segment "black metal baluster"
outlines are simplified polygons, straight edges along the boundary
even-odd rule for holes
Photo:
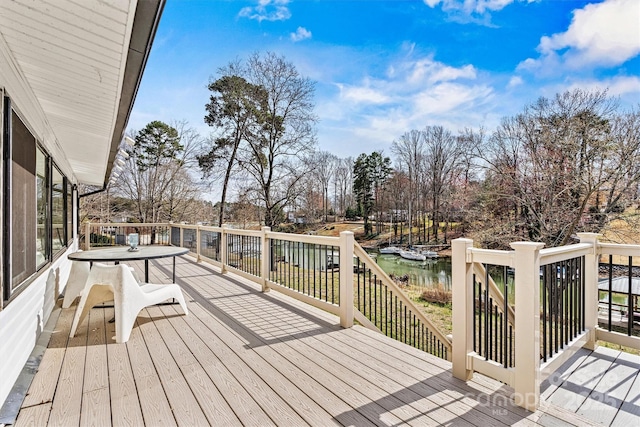
[[[613,255],[610,253],[609,258],[608,291],[608,331],[612,331],[612,292],[613,270]]]
[[[368,278],[369,296],[368,300],[369,304],[368,309],[369,316],[371,319],[372,315],[372,292],[371,277],[372,271],[370,270],[368,270]]]
[[[568,344],[567,329],[566,330],[567,320],[567,300],[566,302],[567,293],[566,289],[567,285],[567,280],[566,261],[562,261],[560,264],[561,302],[562,312],[562,318],[560,326],[561,328],[561,348]]]
[[[580,258],[581,283],[581,331],[585,331],[585,285],[586,287],[585,278],[585,260],[584,256]]]
[[[505,337],[502,332],[503,332],[503,317],[504,317],[502,312],[498,313],[499,326],[500,334],[499,333],[500,342],[499,363],[503,364],[503,366],[505,362],[504,359],[505,354],[504,347],[506,343]],[[497,311],[497,306],[496,309]]]
[[[489,320],[490,307],[489,304],[490,303],[489,296],[489,287],[488,283],[489,276],[488,271],[488,267],[489,266],[485,265],[485,279],[484,283],[485,291],[484,319],[484,337],[485,345],[484,352],[485,360],[488,360],[489,356],[489,344],[490,337],[488,324]]]
[[[488,359],[493,360],[493,345],[494,347],[493,325],[494,317],[493,319],[494,305],[493,298],[489,297],[489,302],[488,325],[487,323],[489,336],[488,341]]]
[[[504,317],[504,324],[502,330],[502,342],[503,340],[502,353],[505,359],[501,358],[501,362],[504,360],[503,366],[507,369],[507,359],[506,355],[507,351],[507,332],[509,307],[508,300],[508,271],[506,266],[504,266],[503,271],[503,277],[504,289],[503,293],[504,303],[503,311]],[[501,326],[503,320],[501,316]]]
[[[397,340],[399,330],[398,313],[398,300],[397,295],[394,295],[394,299],[395,313],[394,317],[395,323],[395,337]]]
[[[373,297],[374,301],[373,308],[374,306],[373,312],[373,316],[376,320],[375,324],[377,324],[377,317],[378,310],[377,299],[377,295],[378,291],[377,288],[378,282],[377,275],[374,274],[374,290]]]
[[[498,316],[499,318],[499,311],[497,303],[494,307],[494,355],[492,360],[497,361],[499,357],[498,352],[500,347],[499,346],[499,337],[501,330],[499,327]]]
[[[575,316],[574,312],[575,302],[574,287],[575,289],[575,274],[574,267],[575,259],[573,258],[568,261],[568,326],[567,324],[569,340],[573,340],[575,338],[574,331],[574,322]]]
[[[634,316],[633,303],[632,280],[633,272],[632,256],[628,256],[628,282],[627,305],[628,324],[627,327],[627,335],[630,336],[632,335],[633,323]]]
[[[547,356],[551,354],[551,341],[550,336],[551,332],[551,312],[552,300],[551,302],[552,294],[548,278],[549,267],[548,265],[542,268],[543,274],[543,291],[544,295],[543,304],[543,314],[544,318],[543,327],[543,358],[546,363],[547,360]]]
[[[558,269],[555,264],[551,264],[553,268],[553,272],[551,276],[551,289],[553,292],[553,313],[554,317],[553,322],[553,334],[554,350],[554,354],[558,352],[560,342],[558,340],[560,333],[558,329],[559,325],[560,313],[560,302],[558,296]]]
[[[472,337],[473,337],[472,345],[473,351],[477,352],[477,336],[476,338],[477,332],[477,312],[476,289],[476,277],[473,273],[472,290],[472,297],[473,305],[472,309],[473,319],[473,333]]]

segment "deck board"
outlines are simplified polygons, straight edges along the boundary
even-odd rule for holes
[[[158,332],[155,322],[150,320],[155,318],[145,308],[138,317],[146,319],[142,323],[139,328],[144,338],[148,350],[161,382],[177,423],[180,426],[207,425],[207,420],[200,408],[177,364],[171,355],[162,336]]]
[[[127,344],[115,344],[115,324],[106,322],[113,316],[113,307],[94,308],[74,338],[67,339],[75,307],[64,309],[15,425],[195,425],[254,426],[401,425],[548,426],[597,425],[597,421],[613,425],[635,425],[640,419],[640,381],[637,374],[638,360],[619,352],[582,352],[556,375],[557,381],[543,389],[541,409],[533,413],[514,405],[510,387],[478,374],[468,383],[452,378],[451,363],[358,326],[343,330],[337,317],[275,292],[262,293],[259,286],[235,275],[221,275],[216,268],[196,263],[183,256],[176,262],[176,274],[186,296],[190,314],[184,317],[178,304],[154,306],[141,311]],[[171,276],[171,259],[150,262],[150,281],[167,284]],[[584,404],[599,393],[619,402],[619,409],[604,408],[596,415]],[[571,387],[582,393],[582,401],[563,409],[551,402],[568,400]],[[594,375],[594,368],[605,368],[606,374]],[[142,272],[143,262],[130,263]]]
[[[51,409],[51,403],[42,403],[44,404],[34,405],[27,407],[22,407],[16,420],[16,425],[28,427],[39,427],[47,425]]]
[[[598,425],[626,426],[640,423],[640,381],[638,381],[640,357],[604,347],[600,347],[593,352],[583,349],[571,358],[556,372],[544,384],[545,389],[542,395],[548,402],[580,415]]]
[[[81,406],[87,347],[88,322],[83,322],[83,325],[78,325],[76,337],[69,337],[66,350],[60,372],[59,379],[52,402],[52,406],[48,424],[52,426],[76,426],[80,424]],[[63,331],[68,335],[68,328]]]
[[[618,358],[621,352],[605,348],[600,348],[598,352],[600,358],[611,358],[612,364],[603,375],[590,393],[588,397],[578,410],[578,413],[600,423],[607,425],[611,424],[617,414],[622,402],[627,395],[637,374],[637,370],[621,362]]]
[[[636,369],[635,378],[616,416],[613,421],[612,426],[617,427],[628,427],[633,425],[637,425],[640,419],[640,372]],[[638,363],[638,356],[630,355],[626,353],[620,353],[622,354],[618,357],[626,362]]]
[[[133,375],[142,413],[143,418],[145,425],[154,425],[177,426],[176,422],[162,384],[153,363],[141,331],[141,320],[139,319],[132,331],[130,339],[126,344],[132,369]]]
[[[133,426],[139,426],[144,424],[143,416],[138,394],[129,357],[128,349],[128,345],[120,345],[115,342],[115,323],[106,323],[105,330],[106,347],[109,373],[109,385],[111,404],[111,414],[114,427],[126,425]],[[106,308],[104,312],[105,319],[111,319],[114,315],[114,308]]]
[[[67,344],[70,326],[73,319],[74,310],[64,310],[60,315],[54,331],[52,333],[47,350],[44,353],[38,369],[37,373],[34,377],[28,392],[22,404],[22,407],[28,407],[52,401],[57,386],[60,370],[63,362]]]
[[[85,373],[83,383],[83,390],[80,425],[106,426],[111,424],[111,415],[108,365],[106,347],[105,310],[91,310],[88,317],[88,331],[85,361]],[[83,402],[90,402],[89,405]]]

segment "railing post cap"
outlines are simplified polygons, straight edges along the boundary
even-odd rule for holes
[[[589,242],[598,241],[598,240],[602,235],[601,233],[583,232],[579,233],[576,233],[576,234],[580,240],[580,242]]]
[[[473,244],[473,239],[465,238],[457,238],[452,240],[452,243],[460,242],[461,243],[469,244]]]
[[[355,234],[351,231],[344,231],[340,232],[340,235],[353,235]]]
[[[522,241],[520,242],[514,242],[510,243],[510,247],[517,251],[519,249],[522,250],[537,251],[541,249],[545,246],[545,244],[540,242],[528,242]]]

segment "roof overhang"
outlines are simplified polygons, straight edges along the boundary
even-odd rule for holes
[[[84,0],[80,2],[48,2],[44,0],[15,0],[3,3],[0,13],[0,85],[4,85],[13,105],[37,138],[50,152],[61,169],[75,181],[92,185],[106,185],[114,160],[123,137],[164,4],[165,0]]]

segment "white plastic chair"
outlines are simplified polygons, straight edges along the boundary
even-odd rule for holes
[[[90,270],[90,266],[88,262],[72,261],[71,264],[70,274],[66,283],[62,308],[69,308],[75,300],[81,293],[85,286]]]
[[[86,281],[86,285],[82,293],[81,299],[76,311],[69,337],[74,337],[78,326],[83,321],[91,308],[98,304],[113,300],[115,312],[116,343],[123,343],[128,341],[135,321],[140,311],[146,307],[173,298],[179,301],[185,315],[189,313],[181,288],[176,284],[157,285],[153,284],[139,284],[134,277],[129,267],[124,264],[110,266],[106,265],[94,264]]]
[[[72,261],[70,273],[65,287],[63,303],[62,304],[62,308],[68,308],[71,306],[78,296],[80,296],[85,286],[90,270],[90,262]],[[135,269],[133,267],[129,267],[137,283],[142,284]]]

